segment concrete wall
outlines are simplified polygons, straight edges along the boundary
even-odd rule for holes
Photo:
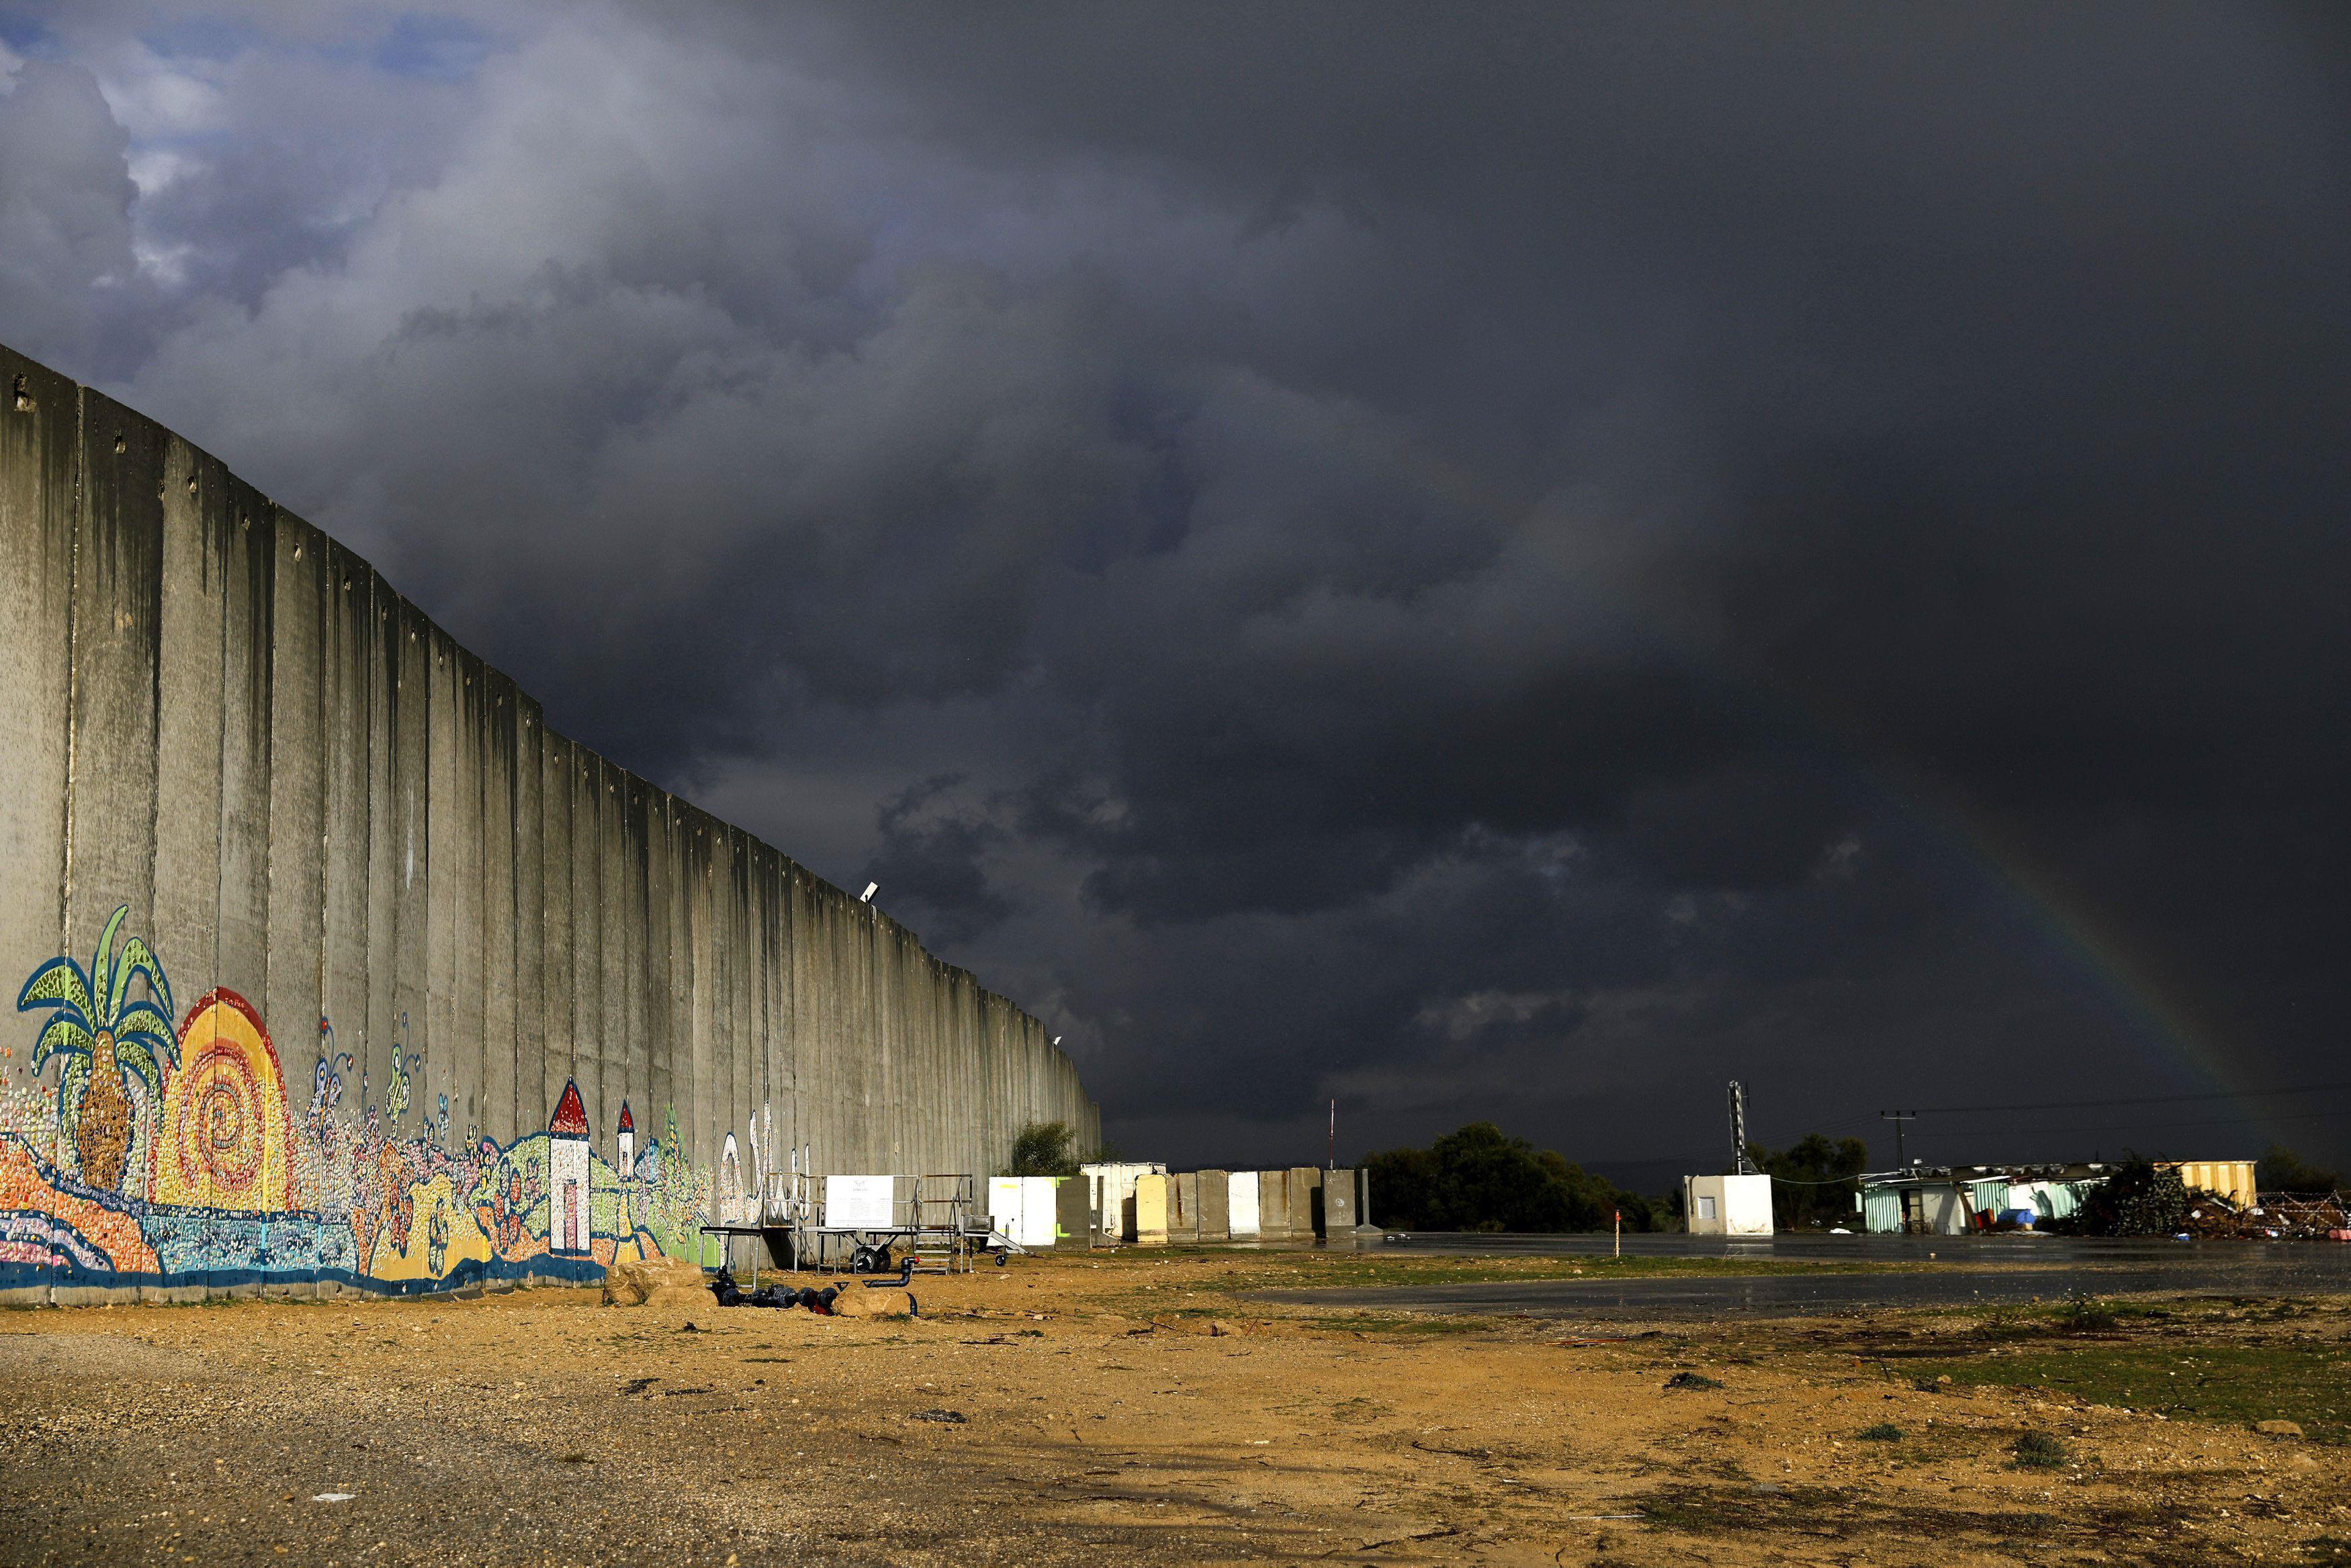
[[[0,352],[0,971],[32,981],[0,1064],[0,1212],[12,1216],[0,1293],[59,1299],[83,1289],[420,1289],[538,1271],[588,1278],[617,1254],[699,1249],[698,1221],[808,1147],[818,1172],[995,1171],[1024,1122],[1061,1119],[1095,1147],[1099,1112],[1038,1021],[925,952],[913,934],[775,850],[551,731],[538,702],[454,641],[364,563],[171,432],[4,348]],[[592,1246],[572,1256],[549,1241],[549,1128],[572,1114],[591,1147]],[[622,1109],[634,1120],[633,1159],[618,1163]]]

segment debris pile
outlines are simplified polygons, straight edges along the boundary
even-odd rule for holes
[[[2351,1216],[2341,1194],[2307,1196],[2269,1195],[2257,1203],[2241,1208],[2217,1194],[2197,1192],[2183,1229],[2186,1234],[2200,1239],[2351,1240]]]

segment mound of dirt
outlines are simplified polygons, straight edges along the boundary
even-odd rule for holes
[[[714,1301],[701,1267],[684,1260],[659,1256],[643,1261],[616,1260],[607,1270],[601,1300],[605,1306],[651,1306],[660,1309],[681,1307],[696,1309],[712,1307]]]
[[[833,1314],[843,1317],[905,1317],[914,1315],[915,1304],[911,1293],[902,1289],[859,1289],[843,1290],[833,1303]]]

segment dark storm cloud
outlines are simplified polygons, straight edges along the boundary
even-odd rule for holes
[[[99,376],[355,544],[594,744],[700,794],[890,907],[1064,1031],[1131,1147],[1270,1158],[1336,1093],[1358,1145],[1495,1113],[1598,1157],[1711,1148],[1719,1077],[1747,1074],[1775,1139],[1934,1085],[1953,1103],[1988,1063],[2024,1063],[2053,1095],[2135,1074],[2193,1085],[2199,1050],[2253,1085],[2310,1079],[2343,1007],[2345,559],[2351,169],[2342,21],[2326,10],[2131,8],[821,9],[484,7],[452,16],[250,3],[163,26],[130,5],[13,14],[0,192],[12,234],[0,337]]]

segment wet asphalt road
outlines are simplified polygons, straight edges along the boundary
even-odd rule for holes
[[[1920,1267],[1863,1272],[1839,1271],[1710,1278],[1686,1276],[1612,1281],[1532,1281],[1263,1292],[1259,1299],[1330,1305],[1567,1319],[1687,1318],[1834,1314],[1887,1308],[1946,1306],[2058,1299],[2078,1290],[2091,1294],[2185,1293],[2260,1297],[2351,1293],[2351,1245],[2325,1242],[2108,1241],[2049,1237],[1926,1238],[1810,1235],[1734,1239],[1671,1236],[1626,1237],[1626,1254],[1917,1264]],[[1386,1254],[1592,1255],[1609,1251],[1609,1237],[1430,1237],[1365,1245]]]

